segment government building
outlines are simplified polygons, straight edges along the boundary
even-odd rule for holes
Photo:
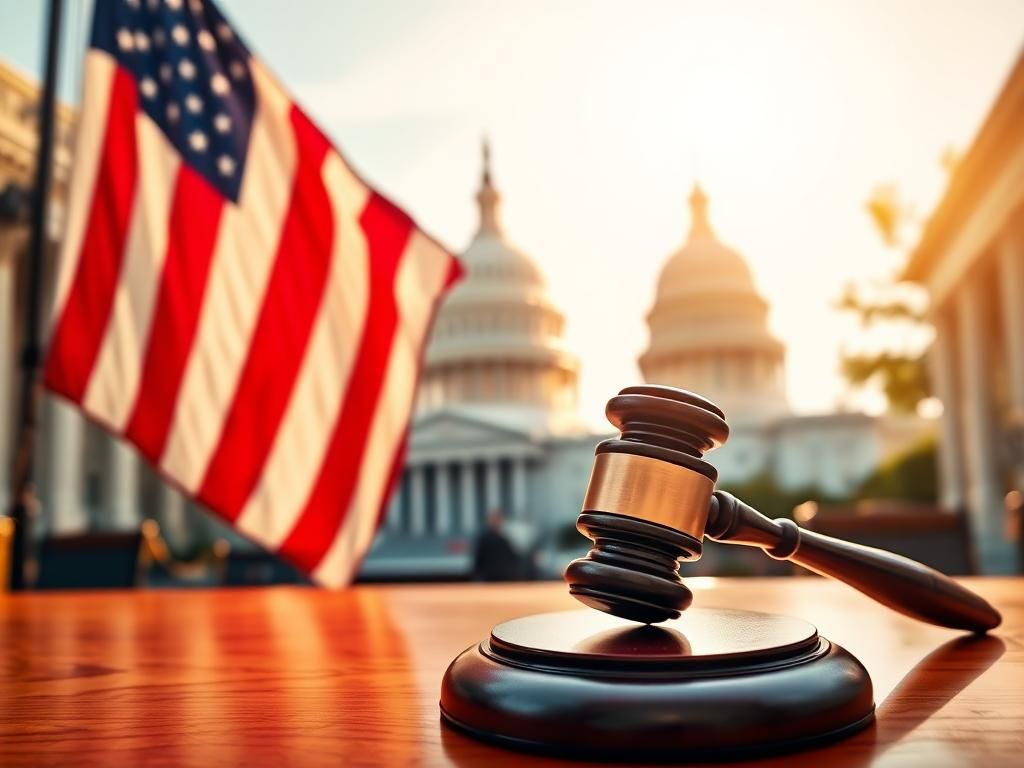
[[[709,398],[724,410],[732,432],[727,443],[708,457],[719,470],[720,485],[739,484],[757,477],[768,477],[784,489],[817,489],[837,498],[850,493],[886,458],[905,449],[922,436],[923,426],[918,418],[889,415],[875,418],[861,413],[839,412],[817,415],[792,414],[785,392],[785,348],[768,330],[768,304],[757,290],[750,269],[740,254],[720,241],[710,221],[708,196],[696,185],[690,196],[690,231],[683,245],[669,256],[658,279],[654,304],[647,317],[651,341],[638,361],[645,381],[691,389]]]
[[[1012,526],[1007,513],[1021,511],[1020,493],[1024,490],[1024,58],[1021,54],[971,146],[954,171],[945,194],[929,220],[902,277],[926,286],[931,298],[930,312],[936,331],[930,357],[935,393],[944,405],[939,443],[941,500],[946,508],[967,510],[979,552],[978,562],[984,572],[1009,573],[1020,567],[1014,545],[1005,532]]]

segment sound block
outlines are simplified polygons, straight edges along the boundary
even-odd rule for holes
[[[742,758],[806,748],[849,735],[873,722],[874,705],[870,678],[861,663],[841,647],[820,636],[812,624],[790,617],[731,610],[691,609],[677,619],[655,626],[641,625],[588,609],[530,616],[495,625],[489,638],[463,652],[451,663],[443,679],[440,706],[445,723],[476,738],[503,746],[566,756],[627,760],[654,759],[696,760]]]

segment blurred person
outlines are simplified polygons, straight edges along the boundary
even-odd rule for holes
[[[489,582],[509,581],[521,578],[523,570],[521,558],[504,532],[504,515],[501,510],[494,510],[488,514],[486,529],[478,537],[475,545],[473,569],[473,580]]]

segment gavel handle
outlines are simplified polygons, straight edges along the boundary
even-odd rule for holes
[[[882,550],[847,542],[802,529],[789,519],[770,519],[726,492],[716,491],[713,496],[705,535],[723,543],[762,547],[772,558],[791,561],[809,570],[844,582],[877,601],[905,615],[941,626],[982,633],[1001,624],[1001,616],[987,601],[936,570],[908,558]]]

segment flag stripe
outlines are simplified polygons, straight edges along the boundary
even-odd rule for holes
[[[299,151],[291,207],[285,219],[280,244],[234,401],[224,423],[220,441],[209,465],[197,497],[232,523],[237,518],[254,487],[268,455],[292,391],[321,301],[328,275],[334,231],[331,206],[320,172],[330,144],[303,114],[293,108],[292,121]]]
[[[208,281],[206,300],[183,380],[170,433],[160,465],[164,472],[177,480],[183,488],[193,493],[202,481],[236,391],[249,344],[276,255],[283,222],[290,205],[297,150],[290,118],[291,102],[255,59],[250,65],[257,96],[257,106],[238,206],[228,205],[223,214],[216,250]]]
[[[167,248],[168,223],[180,158],[165,136],[145,113],[139,112],[136,119],[139,191],[136,195],[111,316],[83,401],[84,408],[118,434],[123,430],[135,401],[141,372],[141,364]]]
[[[91,207],[87,202],[92,200],[96,185],[108,121],[109,107],[113,81],[117,72],[117,65],[109,55],[90,50],[86,57],[83,74],[82,108],[76,130],[73,166],[69,187],[69,200],[74,201],[86,201],[86,204],[69,205],[53,302],[51,322],[56,322],[58,313],[63,307],[76,271]]]
[[[331,545],[349,508],[362,464],[352,458],[363,455],[381,390],[398,320],[394,282],[399,263],[413,229],[412,220],[383,197],[373,193],[359,220],[367,239],[371,263],[368,315],[372,320],[365,327],[355,365],[358,375],[351,380],[316,486],[295,526],[280,548],[281,554],[306,571],[314,570]]]
[[[459,272],[449,256],[418,232],[412,235],[395,279],[393,291],[397,299],[399,323],[389,355],[380,397],[361,459],[359,476],[342,526],[314,572],[314,578],[328,586],[339,586],[350,581],[364,553],[368,550],[392,485],[396,465],[400,458],[414,402],[409,384],[417,381],[423,341],[430,327],[439,297]]]
[[[366,239],[358,221],[368,198],[368,193],[337,153],[331,152],[324,160],[322,178],[329,195],[334,217],[334,239],[330,270],[324,297],[290,401],[259,480],[236,524],[239,529],[273,548],[278,547],[290,531],[313,487],[331,435],[330,425],[334,424],[353,370],[357,346],[352,340],[361,338],[366,321],[369,264]]]
[[[150,461],[156,462],[162,454],[173,414],[183,373],[203,305],[208,273],[224,202],[222,198],[206,180],[187,164],[180,166],[168,226],[169,234],[168,247],[143,363],[137,398],[125,434]]]
[[[75,401],[80,401],[88,383],[109,318],[130,217],[136,181],[135,113],[137,102],[137,92],[134,80],[119,67],[115,73],[111,89],[109,118],[106,129],[102,155],[80,257],[75,268],[75,275],[51,341],[51,352],[45,373],[45,385]]]

